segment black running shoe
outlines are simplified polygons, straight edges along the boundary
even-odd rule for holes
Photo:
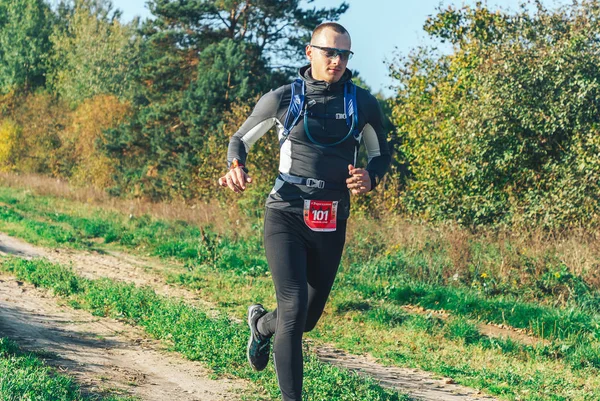
[[[258,331],[257,326],[257,322],[260,317],[267,313],[261,304],[254,304],[248,307],[248,324],[250,328],[250,336],[247,348],[247,357],[250,364],[255,371],[261,371],[265,369],[269,360],[270,346],[271,338],[264,338]]]

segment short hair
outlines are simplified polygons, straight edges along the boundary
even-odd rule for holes
[[[324,22],[317,26],[313,31],[311,36],[311,40],[318,34],[325,29],[329,28],[340,34],[346,34],[350,36],[349,32],[340,24],[335,22]]]

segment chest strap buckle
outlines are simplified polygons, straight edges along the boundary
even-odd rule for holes
[[[312,188],[316,188],[323,189],[325,186],[325,181],[312,178],[308,178],[307,177],[305,186]]]

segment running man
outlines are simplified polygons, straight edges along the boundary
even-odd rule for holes
[[[264,226],[264,246],[276,293],[277,308],[269,313],[258,303],[248,308],[248,322],[250,329],[247,357],[254,370],[263,370],[268,364],[272,336],[274,335],[273,358],[283,401],[301,401],[303,376],[302,335],[314,328],[323,311],[337,272],[345,242],[346,224],[350,207],[350,194],[364,194],[375,188],[388,168],[391,159],[386,139],[384,119],[377,100],[366,90],[357,87],[351,82],[352,72],[345,67],[352,55],[350,35],[343,26],[330,22],[319,25],[314,31],[305,52],[310,64],[299,70],[300,79],[291,84],[285,85],[262,96],[250,116],[230,141],[227,156],[229,170],[225,176],[219,178],[220,185],[241,194],[252,180],[244,166],[249,148],[273,126],[277,127],[280,146],[279,174],[267,199]],[[355,167],[358,148],[361,143],[365,144],[369,164],[364,169]]]

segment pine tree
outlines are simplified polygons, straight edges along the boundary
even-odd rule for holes
[[[291,67],[297,67],[302,57],[301,49],[308,40],[312,29],[324,20],[336,20],[349,7],[344,3],[333,9],[302,9],[297,1],[263,0],[252,2],[229,0],[152,0],[147,4],[154,17],[144,22],[141,29],[143,40],[140,64],[136,72],[138,85],[135,99],[136,117],[126,125],[107,133],[106,150],[119,164],[121,186],[117,191],[149,196],[156,199],[180,196],[187,198],[197,197],[197,191],[191,187],[197,167],[205,157],[219,157],[203,153],[205,138],[217,132],[222,113],[228,110],[233,103],[247,100],[287,81]],[[284,65],[273,65],[270,61],[276,58],[290,61]]]

